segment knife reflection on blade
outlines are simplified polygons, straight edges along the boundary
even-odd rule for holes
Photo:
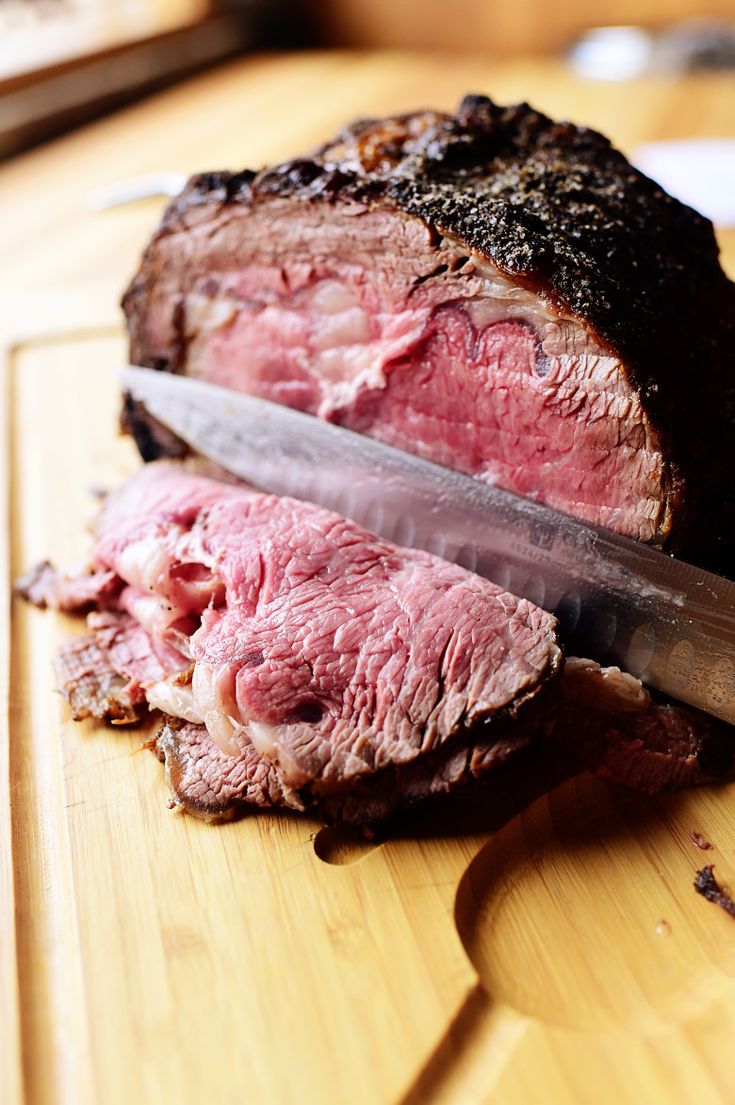
[[[309,500],[342,514],[397,543],[422,548],[467,567],[556,614],[566,646],[603,663],[617,664],[651,686],[735,724],[735,583],[675,559],[639,543],[299,411],[190,378],[129,366],[122,371],[123,386],[158,420],[198,452],[262,490]]]

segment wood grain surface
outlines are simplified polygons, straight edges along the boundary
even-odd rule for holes
[[[256,164],[300,151],[350,116],[430,103],[448,107],[469,87],[507,100],[525,98],[552,112],[599,125],[628,150],[650,138],[735,132],[735,88],[722,79],[616,86],[577,82],[551,64],[492,65],[480,60],[337,54],[257,59],[224,69],[10,163],[0,171],[2,334],[5,348],[0,409],[6,453],[0,498],[7,523],[0,533],[0,725],[0,1101],[33,1105],[188,1105],[211,1099],[267,1105],[295,1102],[548,1104],[661,1102],[724,1105],[732,1099],[731,1037],[735,1028],[735,922],[691,890],[695,868],[714,861],[720,880],[735,882],[735,787],[723,786],[645,800],[583,776],[552,787],[554,764],[505,771],[474,806],[440,819],[419,818],[390,840],[357,843],[306,818],[262,814],[219,829],[167,811],[162,769],[141,744],[146,732],[73,724],[52,686],[50,654],[74,621],[15,605],[8,637],[8,579],[47,554],[65,565],[83,561],[95,487],[115,485],[137,462],[130,442],[116,436],[117,366],[125,354],[115,302],[160,211],[156,200],[95,216],[84,208],[85,190],[145,171]],[[713,844],[702,853],[689,837],[694,828]]]

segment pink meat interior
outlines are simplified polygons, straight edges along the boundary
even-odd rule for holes
[[[97,571],[115,571],[124,583],[118,604],[148,636],[155,659],[139,674],[148,702],[165,712],[205,726],[220,748],[237,755],[247,741],[276,765],[289,787],[314,780],[339,781],[410,760],[451,738],[459,729],[500,711],[515,710],[561,664],[553,616],[456,566],[421,551],[398,548],[332,513],[306,503],[259,494],[182,472],[177,466],[158,463],[145,468],[106,501],[93,557]],[[191,682],[180,674],[191,665]]]
[[[208,216],[191,230],[164,235],[156,245],[163,260],[144,323],[144,347],[153,356],[178,348],[184,372],[308,411],[641,540],[654,540],[666,524],[666,481],[660,446],[621,364],[579,322],[559,316],[540,296],[516,285],[486,263],[444,239],[438,245],[422,222],[388,211],[275,201]]]

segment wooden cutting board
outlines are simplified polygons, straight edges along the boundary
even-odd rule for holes
[[[542,777],[506,771],[470,816],[419,820],[399,837],[371,844],[352,841],[308,818],[262,814],[219,828],[168,811],[162,768],[140,745],[148,732],[74,723],[52,688],[51,653],[79,622],[16,604],[2,659],[2,708],[9,693],[9,754],[0,765],[0,916],[1,1100],[32,1105],[198,1105],[207,1100],[258,1105],[351,1103],[561,1105],[655,1102],[723,1105],[732,1100],[732,1037],[735,1030],[735,921],[693,893],[694,870],[712,861],[722,882],[735,881],[735,786],[712,787],[648,800],[584,776],[562,784],[517,813],[544,786]],[[1,494],[7,496],[10,542],[0,549],[4,581],[45,555],[66,566],[83,561],[94,489],[118,483],[138,463],[131,442],[114,435],[118,402],[115,372],[125,350],[116,329],[102,328],[17,344],[7,355],[2,405],[8,461]],[[713,846],[704,853],[690,839],[690,829],[701,833]]]

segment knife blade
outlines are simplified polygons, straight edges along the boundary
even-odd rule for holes
[[[735,583],[614,533],[313,416],[261,399],[186,377],[130,366],[122,370],[122,386],[156,418],[195,450],[261,490],[316,502],[399,544],[422,548],[462,565],[557,615],[566,649],[630,671],[648,685],[735,724]]]

